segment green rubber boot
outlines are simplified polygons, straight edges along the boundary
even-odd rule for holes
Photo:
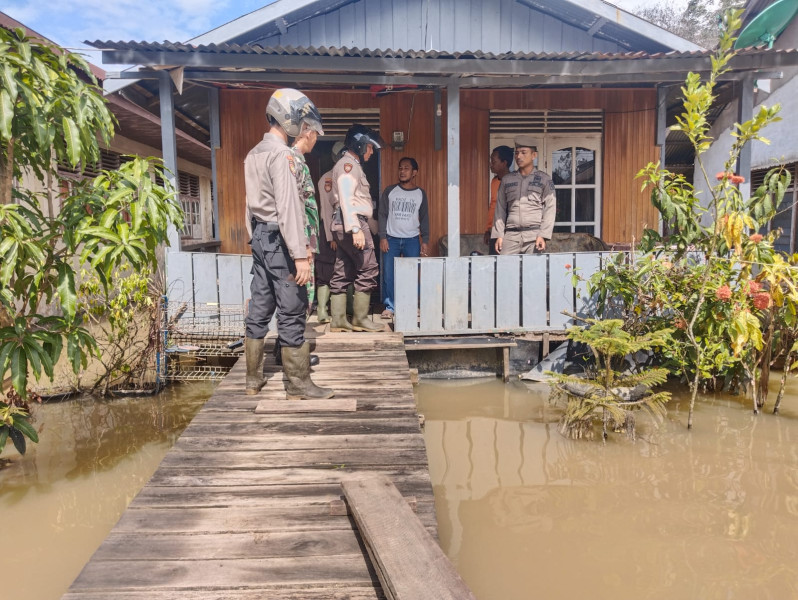
[[[330,330],[332,332],[352,331],[353,329],[351,323],[347,320],[346,309],[347,298],[345,294],[332,294],[330,298],[331,315]]]
[[[328,311],[328,303],[330,299],[330,288],[327,284],[318,286],[316,291],[317,305],[317,317],[318,323],[322,324],[330,322],[330,317]]]
[[[384,326],[376,324],[369,318],[370,299],[370,294],[365,292],[354,292],[353,304],[354,312],[352,320],[352,328],[354,331],[369,332],[377,332],[384,331]]]
[[[246,395],[256,395],[265,384],[266,380],[263,376],[264,354],[264,339],[257,339],[246,337],[245,342],[246,372]]]
[[[333,397],[334,393],[333,389],[320,387],[314,384],[310,377],[310,344],[306,342],[298,347],[291,347],[283,346],[281,350],[282,354],[283,370],[286,377],[285,387],[288,400],[311,399],[324,399]]]

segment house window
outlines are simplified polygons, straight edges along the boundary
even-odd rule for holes
[[[556,189],[557,206],[554,232],[565,232],[588,233],[598,237],[600,232],[598,172],[598,144],[590,144],[589,140],[575,141],[553,139],[550,144],[551,148],[549,157],[550,173]]]
[[[200,186],[200,181],[198,176],[187,173],[181,172],[178,175],[178,187],[179,199],[184,212],[184,227],[181,232],[181,237],[194,240],[203,240]]]

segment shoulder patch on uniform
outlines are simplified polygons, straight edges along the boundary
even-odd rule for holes
[[[352,163],[345,163],[344,166],[344,170],[347,174],[348,173],[352,171],[353,167]]]
[[[330,192],[332,190],[333,184],[332,179],[327,177],[324,181],[324,188],[326,192]]]
[[[295,161],[293,156],[289,155],[286,157],[291,171],[294,174],[296,174],[296,166]]]

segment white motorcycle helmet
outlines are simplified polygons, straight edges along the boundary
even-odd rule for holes
[[[319,135],[323,135],[322,118],[318,110],[310,99],[298,90],[290,88],[283,88],[275,91],[270,98],[266,110],[266,114],[285,130],[286,134],[291,138],[295,138],[303,131],[303,127],[316,131]]]

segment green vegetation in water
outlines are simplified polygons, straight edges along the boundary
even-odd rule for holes
[[[107,145],[114,133],[114,119],[84,58],[26,37],[24,30],[0,30],[0,277],[0,391],[6,393],[3,426],[18,449],[24,449],[23,435],[34,441],[23,406],[28,396],[28,372],[38,381],[43,373],[51,379],[64,347],[73,372],[86,368],[89,356],[99,357],[98,343],[86,327],[86,316],[78,301],[79,274],[75,270],[76,259],[99,280],[102,293],[111,303],[114,275],[124,268],[136,273],[156,265],[156,248],[167,241],[167,231],[171,224],[182,225],[182,212],[171,187],[155,184],[153,172],[168,181],[158,160],[132,158],[116,170],[102,171],[96,178],[80,182],[68,181],[57,172],[59,163],[81,171],[99,161],[101,141]],[[42,193],[24,184],[34,178]]]
[[[636,337],[673,329],[672,341],[657,352],[657,357],[668,371],[690,382],[691,400],[687,426],[692,428],[694,407],[699,389],[729,389],[752,394],[755,414],[766,402],[770,369],[775,360],[785,360],[788,371],[798,349],[795,342],[798,331],[798,290],[794,284],[798,255],[785,257],[773,248],[781,231],[777,229],[761,234],[775,215],[791,180],[788,172],[778,167],[767,174],[765,182],[746,198],[737,186],[745,180],[733,172],[745,145],[755,141],[767,142],[761,130],[779,120],[779,106],[760,107],[751,120],[734,126],[734,139],[722,172],[711,180],[701,159],[712,143],[708,113],[715,98],[713,91],[719,77],[729,70],[729,61],[735,56],[733,34],[741,25],[741,10],[726,11],[719,43],[713,58],[711,76],[704,83],[698,74],[689,73],[682,90],[685,109],[672,128],[685,134],[696,152],[697,177],[703,177],[711,194],[702,205],[693,185],[683,177],[651,163],[639,172],[668,232],[663,236],[653,230],[646,230],[640,244],[641,256],[618,256],[588,281],[588,291],[597,295],[599,316],[623,320],[623,329]],[[783,397],[784,378],[777,402]]]
[[[553,399],[565,399],[565,411],[560,421],[560,433],[571,438],[592,437],[594,421],[602,422],[602,437],[606,439],[610,431],[622,429],[632,438],[635,434],[635,411],[643,409],[653,416],[656,423],[662,422],[666,412],[665,405],[670,398],[670,392],[653,393],[650,389],[665,382],[669,372],[664,368],[645,368],[633,373],[623,372],[615,368],[625,363],[625,356],[666,346],[671,340],[671,330],[663,329],[635,337],[622,329],[623,320],[597,320],[589,319],[589,327],[573,327],[568,330],[569,339],[589,345],[595,360],[595,367],[584,376],[571,375],[548,372],[554,392]]]

